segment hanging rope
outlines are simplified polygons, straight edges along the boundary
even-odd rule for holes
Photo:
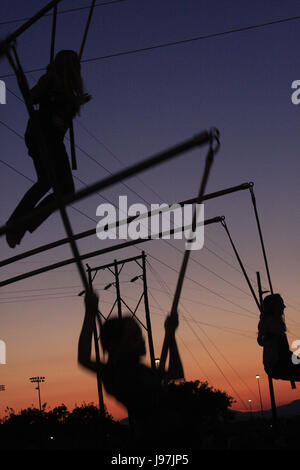
[[[273,294],[273,290],[270,273],[264,243],[260,222],[257,209],[256,200],[253,189],[254,183],[250,183],[250,185],[249,189],[254,210],[260,239],[263,256],[269,284],[271,294]]]
[[[227,234],[232,247],[237,258],[239,264],[247,283],[258,308],[260,311],[260,304],[258,300],[252,285],[248,276],[245,269],[238,252],[233,241],[225,221],[225,216],[224,218],[221,222],[221,223],[225,230]]]
[[[197,204],[193,215],[192,228],[188,243],[193,243],[193,234],[197,225],[198,207],[202,202],[210,171],[212,166],[215,153],[219,150],[220,145],[219,138],[219,133],[217,129],[212,129],[210,136],[210,147],[206,158],[204,171],[201,182],[196,204]],[[177,284],[171,309],[170,316],[173,317],[177,314],[180,297],[186,272],[191,250],[185,249],[181,267],[178,278]],[[162,373],[165,368],[165,364],[169,347],[169,338],[166,334],[165,337],[161,353],[159,369]],[[214,149],[213,144],[216,140],[217,144]]]
[[[7,57],[14,71],[23,97],[26,105],[27,110],[35,130],[37,138],[37,142],[42,158],[46,158],[48,151],[40,125],[39,120],[34,110],[30,94],[30,90],[17,53],[15,46],[11,45],[14,56],[14,60],[8,48],[6,52]],[[50,162],[49,171],[50,181],[52,181],[54,192],[57,198],[59,208],[66,232],[68,236],[70,245],[75,259],[82,282],[86,290],[90,289],[87,279],[80,257],[79,251],[76,244],[70,222],[65,207],[61,202],[61,195],[52,164],[52,159],[48,158],[49,164]]]
[[[83,53],[87,37],[91,21],[93,13],[96,0],[92,0],[91,6],[90,8],[88,17],[84,33],[80,49],[79,56],[80,60],[82,57]]]
[[[57,5],[56,3],[53,9],[52,31],[51,36],[51,40],[50,59],[50,63],[53,63],[55,50],[55,42],[56,32],[57,14]]]
[[[77,170],[76,152],[75,147],[74,128],[73,123],[73,119],[70,123],[69,130],[70,145],[71,155],[72,166],[72,170]]]
[[[258,229],[259,235],[265,266],[271,294],[273,294],[273,288],[271,280],[270,272],[266,253],[263,236],[257,208],[256,199],[253,188],[254,184],[255,183],[250,183],[249,192],[250,190],[251,197]],[[291,385],[291,388],[294,389],[296,388],[295,382],[292,380],[290,381]],[[260,310],[261,312],[261,307]]]
[[[92,0],[86,25],[81,45],[79,53],[79,59],[81,60],[85,45],[93,13],[96,0]],[[77,170],[76,152],[75,147],[75,141],[74,132],[73,119],[70,124],[69,132],[70,140],[71,157],[72,163],[72,168],[73,170]]]

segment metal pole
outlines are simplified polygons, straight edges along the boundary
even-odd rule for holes
[[[245,269],[238,252],[233,241],[228,229],[228,228],[226,223],[224,219],[221,223],[225,230],[228,236],[230,242],[235,254],[239,264],[247,283],[251,293],[258,308],[260,311],[260,305],[252,285]]]
[[[122,309],[120,292],[119,277],[119,273],[117,260],[114,260],[114,266],[115,284],[117,297],[118,315],[119,319],[123,318],[122,317]]]
[[[72,168],[73,170],[77,170],[76,152],[75,148],[75,144],[74,129],[73,120],[71,120],[69,129],[70,143],[71,154]],[[95,0],[92,0],[92,4],[91,5],[87,22],[82,42],[79,54],[78,55],[80,61],[82,56],[84,47],[88,32],[89,27],[93,12],[95,4]]]
[[[54,7],[53,11],[52,30],[51,39],[50,58],[50,63],[52,63],[54,59],[55,49],[55,42],[56,32],[57,14],[57,3]]]
[[[105,414],[105,409],[103,393],[101,376],[100,371],[100,363],[101,365],[100,356],[100,350],[99,346],[98,333],[96,321],[95,317],[94,324],[94,329],[93,333],[94,337],[94,343],[95,351],[96,363],[98,367],[97,374],[97,387],[98,391],[99,407],[101,415],[104,416]],[[87,270],[88,276],[88,280],[90,291],[92,291],[92,280],[90,267],[88,265]]]
[[[264,260],[268,279],[271,294],[273,294],[273,290],[270,273],[264,243],[261,227],[257,209],[256,200],[254,193],[253,186],[253,182],[251,187],[250,185],[250,192],[256,219],[261,245]]]
[[[138,255],[133,257],[132,257],[118,261],[119,260],[114,260],[114,262],[103,265],[97,267],[91,268],[91,272],[102,270],[112,267],[118,266],[118,265],[127,263],[128,262],[135,261],[142,258],[142,255]]]
[[[201,204],[202,200],[206,187],[208,179],[213,162],[215,153],[217,152],[220,146],[218,136],[218,130],[215,135],[211,134],[210,139],[210,147],[206,157],[204,170],[201,182],[197,199],[197,204]],[[185,276],[190,254],[190,250],[186,249],[184,253],[180,270],[178,277],[176,288],[172,304],[170,315],[173,316],[177,313],[180,298]],[[169,338],[166,333],[164,340],[161,353],[160,359],[160,363],[159,367],[162,372],[164,371],[169,347]],[[197,224],[197,208],[196,206],[193,216],[192,231],[194,231]],[[215,138],[218,144],[215,150],[213,147],[213,142]],[[190,239],[189,241],[190,243],[194,240]],[[191,237],[193,236],[191,232]]]
[[[40,388],[40,383],[38,380],[38,385],[37,387],[39,400],[39,404],[40,412],[42,411],[41,403]]]
[[[7,43],[11,43],[13,41],[30,27],[43,16],[50,10],[56,6],[61,0],[53,0],[40,10],[32,17],[28,20],[14,32],[7,36],[5,40],[3,40]]]
[[[268,376],[269,388],[270,394],[270,398],[272,410],[272,417],[273,423],[275,426],[277,419],[277,410],[276,406],[274,390],[272,378],[269,374]],[[260,273],[258,271],[257,274],[257,282],[259,295],[260,305],[260,310],[262,313],[263,307],[263,295],[261,283]]]
[[[79,56],[80,60],[82,58],[83,52],[85,45],[89,28],[93,13],[95,5],[95,1],[97,0],[92,0],[91,6],[90,8],[88,17],[84,33],[80,49]]]
[[[47,207],[35,211],[34,214],[23,217],[14,222],[10,223],[10,229],[15,229],[30,221],[38,215],[45,213],[46,209],[54,211],[71,204],[73,202],[83,199],[97,191],[102,190],[120,181],[135,175],[136,174],[149,168],[167,161],[198,146],[201,146],[207,143],[211,138],[211,132],[204,131],[192,138],[187,140],[182,143],[172,147],[167,150],[148,158],[121,171],[113,175],[107,177],[86,188],[79,191],[72,195],[63,196],[60,201],[60,203],[54,202],[47,205]],[[0,236],[7,232],[7,228],[6,225],[0,228]],[[39,122],[36,122],[37,126],[39,126]]]
[[[64,238],[41,246],[28,251],[0,261],[0,267],[7,265],[25,258],[30,257],[34,255],[63,245],[69,243],[69,238]],[[118,227],[121,225],[130,223],[137,218],[141,219],[152,216],[159,213],[167,212],[167,210],[163,209],[161,211],[157,210],[149,211],[142,217],[138,215],[136,216],[132,216],[126,219],[119,220],[102,228],[104,232],[104,228],[109,231],[112,228]],[[96,234],[100,231],[96,228],[88,230],[74,235],[74,239],[77,240]],[[196,203],[196,199],[192,199],[187,202],[178,202],[179,205]],[[211,220],[220,221],[218,217],[213,219],[208,219]],[[203,224],[208,223],[207,219]]]
[[[145,312],[147,329],[148,337],[149,351],[151,363],[152,370],[156,370],[155,359],[154,347],[153,342],[152,331],[150,313],[148,295],[147,281],[146,272],[146,256],[144,251],[143,250],[142,255],[143,282],[144,298]]]
[[[29,278],[33,276],[41,274],[76,262],[76,259],[71,258],[32,271],[19,275],[1,282],[0,283],[0,287],[11,284],[18,281]],[[146,239],[130,240],[123,243],[112,246],[91,252],[80,256],[80,260],[84,260],[93,257],[97,256],[114,251],[143,243],[148,241],[152,241],[152,238],[148,238]],[[179,229],[172,229],[167,232],[159,232],[158,237],[166,236],[166,233],[171,234],[177,233],[179,230],[183,230],[184,226]],[[217,218],[209,219],[203,223],[206,225],[222,221],[222,217],[215,217]]]
[[[63,245],[69,243],[69,238],[64,238],[41,246],[20,254],[16,255],[5,260],[0,261],[0,267],[4,266],[11,263],[31,256]],[[146,213],[142,217],[138,215],[136,216],[132,216],[126,219],[119,220],[115,223],[110,224],[106,226],[106,230],[117,227],[124,224],[128,224],[132,221],[138,217],[141,219],[150,217],[158,213],[168,212],[165,208],[160,211],[156,210],[152,211],[151,210]],[[235,187],[229,188],[216,192],[205,195],[204,194],[203,201],[211,199],[232,193],[237,191],[244,190],[249,188],[249,183],[245,183]],[[97,233],[97,229],[94,228],[89,230],[74,234],[74,239],[76,240],[88,237]],[[187,200],[176,203],[181,206],[188,204],[193,204],[197,202],[197,198],[193,198]]]

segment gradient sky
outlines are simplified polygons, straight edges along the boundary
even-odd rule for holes
[[[299,107],[291,103],[292,82],[300,78],[298,51],[300,24],[297,20],[242,32],[134,54],[83,63],[82,71],[86,88],[93,98],[75,122],[76,143],[95,160],[78,149],[77,189],[182,141],[211,126],[219,127],[221,137],[221,149],[215,160],[207,188],[208,193],[253,180],[267,249],[274,289],[282,294],[287,305],[286,314],[289,342],[300,338],[298,278],[299,252]],[[208,380],[211,385],[235,397],[234,409],[245,410],[252,399],[252,409],[260,407],[255,374],[260,374],[264,408],[270,408],[267,381],[262,364],[262,350],[256,343],[258,313],[221,225],[206,227],[204,249],[192,253],[180,306],[181,318],[177,336],[187,380]],[[0,396],[0,417],[7,405],[17,410],[37,403],[37,394],[29,380],[31,376],[42,375],[47,378],[42,387],[42,400],[52,407],[63,402],[71,408],[77,403],[97,401],[96,378],[77,366],[77,343],[83,317],[83,299],[77,295],[82,289],[76,267],[72,265],[1,288],[0,338],[7,344],[7,365],[0,365],[0,383],[7,386]],[[299,1],[287,1],[201,0],[129,0],[96,7],[83,58],[88,59],[229,30],[300,15]],[[129,203],[171,203],[196,196],[203,168],[205,149],[197,149],[127,181],[75,204],[85,215],[69,209],[74,231],[78,232],[96,227],[96,208],[103,200],[102,195],[116,205],[119,195],[128,195]],[[169,310],[182,257],[176,249],[183,250],[184,241],[171,241],[171,246],[162,241],[155,240],[139,246],[88,260],[91,267],[139,254],[142,248],[147,252],[151,267],[148,271],[149,292],[156,357],[160,354],[165,316]],[[251,278],[255,281],[255,272],[260,270],[265,287],[267,283],[249,192],[245,191],[206,202],[205,217],[224,215]],[[2,162],[7,163],[29,178],[35,179],[34,169],[23,140],[1,124],[1,187],[0,212],[2,226],[31,183]],[[25,70],[45,67],[49,61],[51,18],[42,19],[18,39],[17,47]],[[58,15],[56,49],[79,49],[88,10]],[[65,236],[59,214],[54,214],[34,234],[25,236],[21,246],[12,251],[1,237],[1,259]],[[21,23],[1,24],[6,21],[29,17],[44,5],[45,1],[1,0],[0,37],[18,28]],[[1,269],[0,280],[70,257],[70,248],[66,246],[10,265]],[[0,120],[23,136],[27,120],[25,105],[7,91],[7,105],[0,105]],[[121,279],[122,296],[133,306],[141,291],[141,286],[127,282],[136,274],[136,266],[125,267]],[[95,281],[103,311],[109,311],[114,298],[112,290],[103,291],[104,285],[112,280],[108,274],[99,273]],[[299,389],[291,390],[289,383],[275,381],[276,403],[283,404],[300,398]],[[94,236],[79,242],[80,253],[86,253],[109,245]],[[104,397],[109,410],[117,419],[126,415],[125,411],[112,398]],[[58,10],[88,5],[90,1],[63,0]],[[4,77],[7,87],[20,97],[15,77]],[[12,73],[6,60],[1,60],[1,77]],[[27,75],[30,85],[35,84],[42,72],[32,72]]]

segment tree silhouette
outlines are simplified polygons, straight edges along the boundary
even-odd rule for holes
[[[171,409],[176,410],[180,420],[180,429],[175,431],[175,433],[170,430],[170,436],[168,440],[175,447],[179,445],[189,448],[194,448],[224,445],[218,443],[219,435],[224,433],[224,425],[231,418],[230,407],[234,401],[232,397],[221,391],[209,386],[207,382],[203,382],[197,381],[186,381],[178,383],[169,383],[167,390],[167,406]]]

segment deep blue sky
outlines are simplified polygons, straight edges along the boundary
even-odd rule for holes
[[[291,103],[291,83],[300,77],[298,46],[300,38],[300,20],[224,36],[109,59],[83,63],[82,68],[86,89],[94,96],[75,124],[76,143],[109,171],[113,172],[192,136],[199,131],[215,126],[220,129],[222,146],[212,170],[207,192],[253,180],[262,221],[274,284],[290,304],[286,317],[296,322],[300,307],[298,290],[299,238],[299,107]],[[94,14],[83,58],[87,59],[300,15],[299,1],[256,1],[128,0],[123,2],[96,8]],[[76,363],[76,345],[82,314],[81,298],[36,301],[31,297],[24,303],[24,295],[40,294],[31,289],[76,286],[70,289],[52,290],[54,296],[76,294],[80,284],[76,268],[67,268],[7,287],[0,293],[1,303],[19,296],[18,303],[2,304],[0,339],[6,340],[13,359],[6,367],[4,381],[12,377],[24,382],[18,361],[21,349],[27,351],[26,367],[33,361],[37,369],[27,373],[47,375],[48,356],[40,350],[43,342],[47,351],[55,346],[58,355],[53,360],[53,381],[55,377],[55,362],[69,359],[75,375],[79,374]],[[202,173],[205,150],[196,150],[160,167],[125,182],[150,203],[179,201],[196,195]],[[250,331],[253,339],[246,342],[223,331],[211,329],[207,330],[249,385],[261,365],[261,352],[255,342],[257,318],[249,319],[220,311],[191,304],[189,312],[202,321]],[[259,269],[265,279],[255,223],[248,193],[244,192],[206,203],[206,217],[224,215],[253,278]],[[25,70],[45,67],[49,61],[51,18],[44,18],[18,39],[17,47]],[[31,183],[1,163],[1,226],[5,221]],[[33,167],[22,140],[1,125],[1,159],[31,178],[35,178]],[[79,49],[88,10],[58,16],[56,48]],[[227,298],[257,314],[252,299],[197,265],[190,263],[189,275]],[[21,246],[13,251],[7,248],[4,237],[0,241],[2,258],[65,236],[59,215],[54,215],[32,236],[26,235]],[[193,255],[194,259],[247,292],[243,277],[206,249]],[[20,133],[24,133],[27,118],[24,105],[8,92],[7,104],[0,107],[0,119]],[[1,22],[30,16],[46,3],[42,1],[1,0]],[[63,248],[1,270],[1,279],[68,257],[70,248]],[[236,266],[222,228],[216,226],[207,228],[205,245]],[[246,313],[187,280],[183,296],[241,313]],[[107,175],[106,171],[78,150],[78,178],[89,184]],[[161,241],[148,244],[145,251],[178,269],[181,259],[176,251]],[[182,329],[182,340],[208,371],[211,363],[196,337],[187,329]],[[115,204],[119,195],[128,194],[130,202],[144,202],[120,183],[103,193]],[[95,195],[75,205],[93,219],[102,197]],[[92,228],[96,224],[70,209],[74,232]],[[176,274],[152,259],[154,267],[174,291]],[[198,366],[182,345],[188,378],[199,376]],[[100,241],[93,237],[78,244],[82,253],[102,246]],[[154,332],[159,352],[162,332],[162,319],[154,318]],[[86,1],[66,1],[60,3],[59,10],[90,4]],[[211,372],[213,384],[227,389],[228,385],[217,371]],[[170,298],[157,291],[156,296],[165,312],[170,307]],[[0,35],[5,36],[21,23],[0,25]],[[4,78],[8,87],[19,95],[15,78]],[[290,323],[291,339],[298,339],[300,330],[295,323]],[[287,384],[282,384],[282,400],[293,399]],[[1,77],[12,72],[4,59],[1,63]],[[34,85],[41,73],[28,73],[29,85]],[[90,261],[91,266],[109,262],[112,256]],[[138,253],[134,248],[115,255],[120,258]],[[38,341],[29,354],[26,346],[31,337]],[[80,123],[89,129],[104,146],[87,134]],[[229,378],[233,371],[225,363],[224,368]],[[13,404],[18,402],[16,391],[11,399]],[[15,294],[19,289],[32,292]],[[70,319],[70,311],[74,312],[74,321]],[[182,249],[182,241],[174,245]],[[83,186],[76,180],[77,189]],[[41,324],[45,332],[40,336]],[[44,315],[41,322],[41,304]],[[110,151],[123,163],[118,162]]]

